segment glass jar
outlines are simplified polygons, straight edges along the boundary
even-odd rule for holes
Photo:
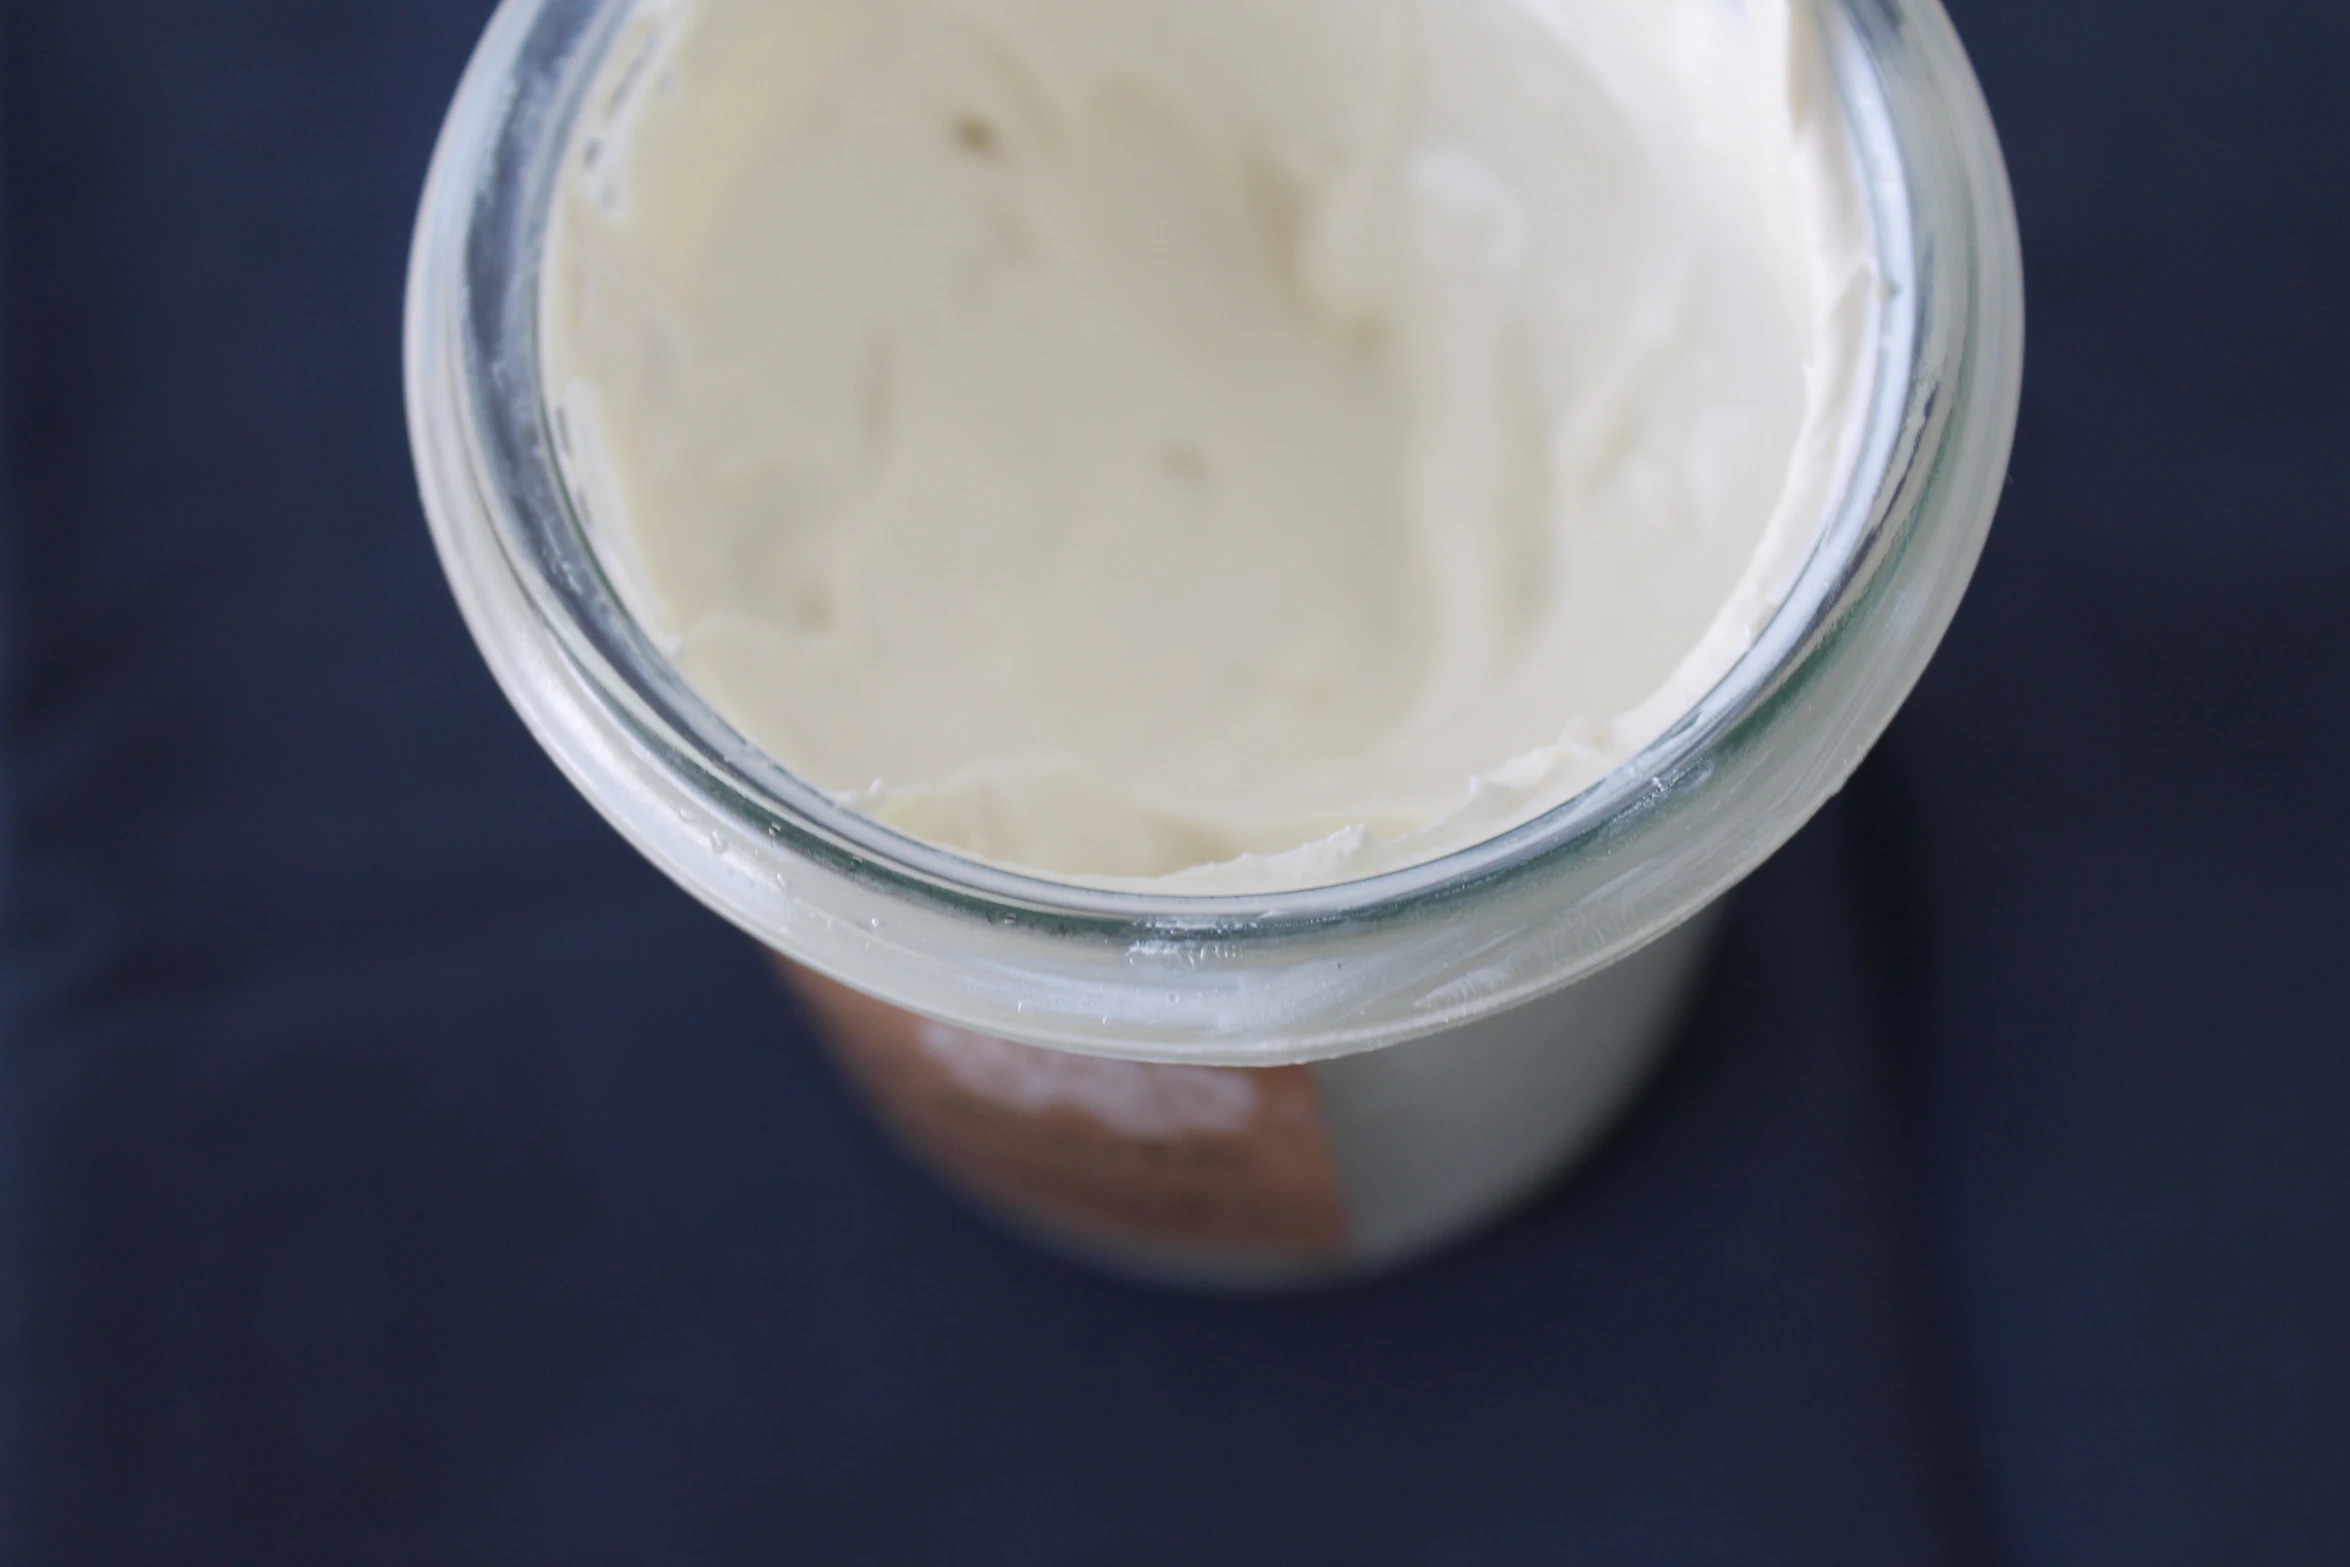
[[[1991,121],[1956,36],[1936,0],[1838,0],[1829,49],[1875,224],[1886,287],[1874,392],[1861,454],[1786,605],[1731,675],[1643,754],[1548,816],[1445,859],[1354,884],[1254,897],[1168,897],[1089,890],[1015,874],[910,839],[844,808],[755,749],[692,692],[623,607],[564,480],[538,356],[539,261],[558,172],[601,69],[666,8],[656,0],[504,0],[462,83],[433,164],[414,248],[406,326],[407,398],[415,456],[435,538],[466,619],[507,695],[567,775],[623,834],[689,892],[779,954],[825,1033],[898,1131],[964,1186],[1043,1237],[1112,1264],[1205,1281],[1286,1282],[1346,1276],[1424,1252],[1540,1185],[1604,1130],[1661,1049],[1703,950],[1707,912],[1835,794],[1892,719],[1947,629],[1982,548],[2005,475],[2020,395],[2022,271],[2012,204]]]

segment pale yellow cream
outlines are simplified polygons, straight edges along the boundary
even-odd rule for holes
[[[641,7],[582,114],[548,236],[543,352],[565,463],[606,564],[640,618],[719,712],[784,765],[874,817],[933,843],[1063,880],[1176,892],[1260,892],[1350,880],[1454,852],[1564,802],[1655,740],[1728,673],[1782,600],[1843,480],[1870,379],[1878,289],[1852,154],[1806,0],[675,0]]]

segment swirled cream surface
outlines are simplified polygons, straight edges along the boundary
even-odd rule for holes
[[[1807,0],[676,0],[642,5],[615,48],[574,133],[548,236],[541,349],[564,462],[603,560],[634,612],[718,712],[796,774],[908,834],[993,862],[1072,882],[1184,893],[1256,893],[1347,881],[1458,851],[1564,802],[1652,743],[1726,675],[1779,605],[1842,485],[1871,377],[1879,296],[1854,159]]]

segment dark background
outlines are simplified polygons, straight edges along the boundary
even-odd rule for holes
[[[1700,1017],[1662,1088],[1581,1182],[1489,1239],[1424,1271],[1338,1298],[1246,1304],[1147,1293],[1045,1261],[972,1221],[890,1156],[805,1042],[754,952],[636,860],[563,785],[495,694],[450,605],[415,503],[398,398],[398,317],[407,230],[436,122],[488,7],[471,0],[0,0],[6,483],[0,991],[0,1560],[40,1563],[534,1563],[2290,1564],[2350,1561],[2350,812],[2350,9],[2317,0],[1953,0],[2009,143],[2030,259],[2034,343],[2013,486],[1976,592],[1915,704],[1855,787],[1744,894]]]

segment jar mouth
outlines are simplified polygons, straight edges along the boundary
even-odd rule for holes
[[[1069,1042],[1076,1029],[1007,1026],[995,1010],[955,1004],[970,966],[943,965],[928,989],[859,973],[854,945],[811,914],[801,881],[856,889],[873,925],[904,912],[941,930],[982,923],[1036,938],[1257,950],[1424,922],[1431,909],[1516,906],[1523,888],[1581,921],[1546,938],[1556,950],[1464,1006],[1479,1011],[1571,979],[1689,918],[1776,849],[1843,781],[1896,711],[1947,626],[1990,524],[2020,396],[2020,264],[1997,142],[1955,36],[1934,0],[1840,0],[1824,28],[1884,284],[1874,372],[1856,451],[1807,560],[1769,624],[1719,684],[1644,751],[1580,794],[1520,827],[1419,865],[1307,890],[1221,896],[1096,889],[988,864],[894,831],[798,778],[729,726],[657,649],[605,574],[563,476],[539,358],[539,261],[559,168],[588,89],[637,6],[630,0],[504,0],[458,93],[427,188],[411,270],[406,341],[410,422],[429,515],[460,604],[507,693],[556,760],[608,818],[691,892],[760,938],[889,1000],[1042,1043]],[[1109,1027],[1134,988],[1105,974],[1120,1003],[1099,1009]]]

